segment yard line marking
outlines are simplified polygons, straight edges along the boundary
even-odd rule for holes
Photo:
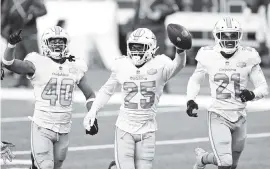
[[[12,160],[12,162],[10,162],[7,160],[6,164],[4,164],[3,160],[1,158],[1,165],[26,165],[31,165],[31,160]],[[21,168],[10,168],[13,169],[23,169]]]
[[[34,101],[34,93],[32,89],[8,89],[4,88],[6,89],[1,89],[1,100],[10,100],[15,101],[13,100],[24,101]],[[173,94],[163,94],[160,99],[159,106],[186,106],[186,99],[187,99],[185,95]],[[267,104],[270,102],[270,98],[265,98],[263,99],[247,103],[247,109],[253,111],[269,111],[270,109],[270,104]],[[201,109],[205,109],[210,106],[211,101],[213,99],[209,96],[202,95],[197,97],[196,100],[199,105]],[[121,104],[123,100],[121,93],[117,92],[110,98],[108,104]],[[85,103],[85,98],[81,91],[75,91],[74,94],[74,101],[80,103]]]
[[[158,107],[158,111],[157,114],[171,113],[175,112],[179,112],[185,110],[185,107],[181,106],[178,107],[174,106],[172,107]],[[29,120],[28,116],[24,116],[20,117],[9,117],[1,118],[1,123],[5,123],[22,122],[30,122],[30,118]],[[120,110],[110,110],[106,111],[101,111],[98,113],[98,117],[108,117],[117,116],[119,111]],[[86,114],[86,112],[81,112],[83,113],[76,113],[72,115],[72,119],[77,119],[84,118]],[[247,113],[253,113],[262,110],[254,110],[249,112]]]
[[[29,120],[28,116],[25,116],[21,117],[11,117],[1,118],[1,123],[5,123],[20,122],[30,122],[30,118]],[[182,109],[179,107],[159,107],[158,110],[157,114],[167,113],[180,111]],[[106,117],[117,116],[119,111],[117,110],[113,110],[109,111],[101,111],[98,113],[98,117]],[[83,112],[85,113],[77,113],[72,115],[72,117],[73,119],[84,118],[87,112]]]
[[[206,142],[208,141],[208,137],[202,137],[200,138],[186,139],[174,140],[170,140],[158,141],[157,140],[156,145],[172,145],[185,144],[198,143],[202,142]],[[114,148],[114,144],[105,144],[103,145],[97,145],[85,146],[73,147],[69,147],[68,151],[71,152],[81,151],[94,150],[108,149],[112,149]],[[255,134],[249,134],[248,133],[247,138],[254,139],[261,138],[270,137],[270,133],[259,133]],[[30,154],[30,151],[16,151],[12,153],[16,155],[23,155]]]

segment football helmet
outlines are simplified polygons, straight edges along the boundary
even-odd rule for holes
[[[153,58],[155,53],[158,48],[157,46],[157,42],[156,37],[152,31],[146,28],[139,28],[137,29],[131,33],[127,41],[127,55],[132,61],[135,66],[139,66],[152,59]]]
[[[55,27],[48,28],[43,34],[41,40],[42,46],[42,50],[44,55],[50,57],[54,59],[60,59],[68,55],[68,45],[70,40],[69,36],[66,31],[62,28],[58,26],[53,26]]]
[[[240,23],[235,19],[231,17],[226,17],[220,20],[216,23],[213,31],[213,35],[217,44],[219,44],[221,47],[221,51],[225,52],[226,54],[230,54],[234,53],[237,49],[242,38],[243,32]]]

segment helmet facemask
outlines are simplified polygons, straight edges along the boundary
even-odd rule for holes
[[[134,64],[134,65],[139,66],[151,59],[153,54],[154,54],[149,51],[150,47],[150,46],[146,44],[136,43],[128,43],[128,50],[129,48],[128,53],[130,54],[128,54],[130,58]]]
[[[229,32],[218,32],[215,34],[216,36],[215,38],[217,42],[218,42],[222,49],[222,51],[226,53],[227,54],[231,54],[237,50],[239,43],[242,37],[242,33],[239,31],[235,32],[231,32],[227,31]]]
[[[48,48],[50,51],[50,56],[55,59],[61,59],[66,51],[67,47],[67,42],[66,38],[49,38],[47,43],[48,43]]]

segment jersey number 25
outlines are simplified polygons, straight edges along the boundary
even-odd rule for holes
[[[138,106],[139,104],[142,109],[147,109],[151,108],[154,103],[155,99],[155,92],[153,91],[148,91],[150,90],[155,87],[156,87],[156,85],[155,81],[150,81],[146,82],[141,82],[140,85],[140,91],[141,95],[145,97],[144,99],[140,99],[140,103],[135,103],[131,102],[131,99],[139,92],[138,87],[135,82],[126,82],[123,84],[123,88],[124,90],[129,92],[126,96],[124,100],[125,102],[125,108],[132,109],[138,109]],[[148,102],[147,100],[148,97]]]

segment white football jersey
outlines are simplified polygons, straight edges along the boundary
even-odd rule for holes
[[[155,117],[157,111],[157,107],[160,97],[163,92],[163,88],[167,81],[178,72],[180,71],[179,67],[180,63],[176,63],[166,56],[164,55],[158,55],[153,59],[144,64],[141,68],[138,68],[132,63],[130,59],[124,56],[116,60],[110,77],[103,87],[100,89],[99,93],[105,93],[109,95],[113,95],[115,88],[119,85],[121,85],[121,94],[122,101],[118,118],[116,124],[119,128],[125,131],[136,134],[140,134],[148,132],[157,130],[157,126],[156,122]],[[99,97],[99,94],[96,96]],[[100,103],[96,103],[97,105]]]
[[[73,97],[74,91],[76,86],[84,75],[87,70],[87,66],[82,60],[76,59],[75,62],[71,62],[67,61],[62,64],[58,64],[48,57],[39,54],[34,52],[26,56],[25,60],[29,61],[33,63],[35,67],[35,72],[32,77],[28,77],[33,85],[35,97],[35,110],[33,120],[38,124],[46,128],[52,127],[51,129],[57,132],[69,132],[70,127],[61,127],[56,125],[66,124],[70,126],[71,121],[71,116],[73,101]]]
[[[236,52],[231,58],[227,59],[223,57],[220,53],[219,46],[209,47],[202,47],[197,54],[196,59],[198,62],[197,67],[193,75],[194,77],[198,74],[209,74],[209,82],[211,91],[212,103],[208,110],[213,111],[220,114],[224,117],[232,121],[236,121],[240,115],[246,115],[245,109],[246,103],[241,102],[239,95],[241,91],[247,88],[247,84],[249,80],[254,67],[260,64],[261,60],[260,57],[255,49],[248,47],[244,47],[240,46]],[[191,82],[189,82],[188,91],[188,95],[189,99],[193,99],[192,93],[195,87],[192,87]],[[261,75],[258,84],[266,81],[263,75],[261,76],[262,72],[255,72]],[[255,74],[253,71],[253,77]]]

